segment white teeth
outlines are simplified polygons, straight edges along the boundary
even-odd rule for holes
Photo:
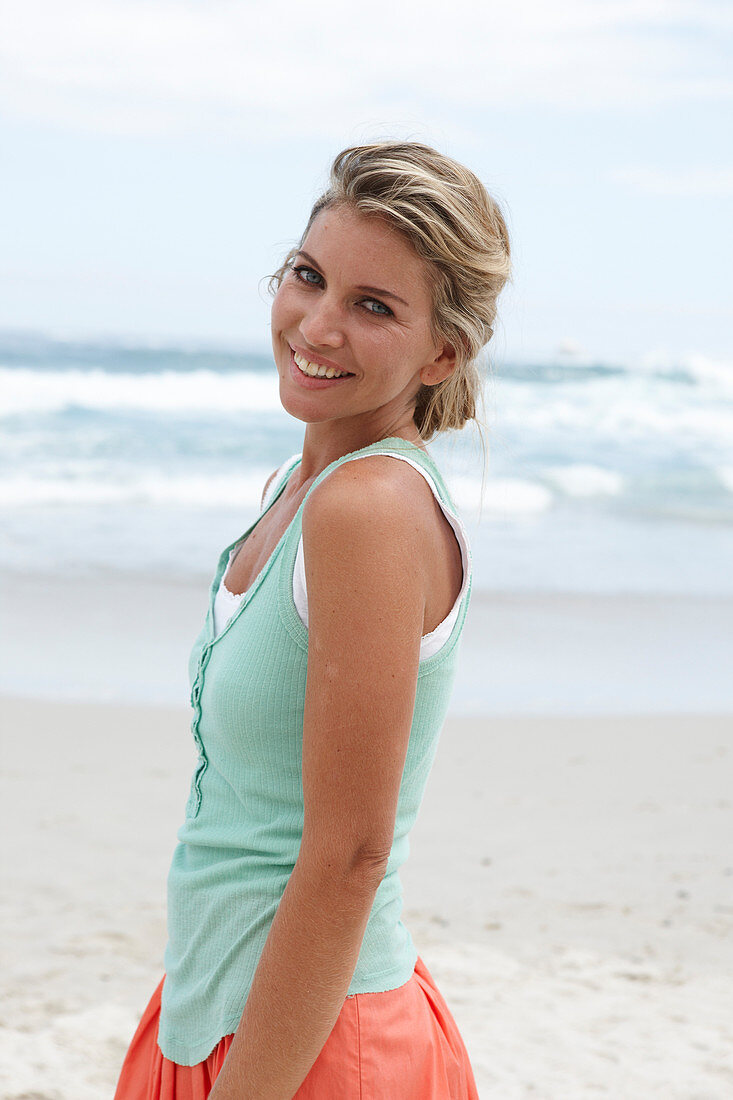
[[[294,352],[293,355],[296,364],[302,372],[312,377],[317,377],[336,378],[341,377],[348,373],[339,371],[333,368],[311,363],[299,354]]]

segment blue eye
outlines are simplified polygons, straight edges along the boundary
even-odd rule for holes
[[[320,274],[313,269],[303,265],[292,268],[298,278],[309,285],[318,285],[318,282],[321,278]],[[310,275],[315,276],[315,281],[303,276]]]
[[[373,299],[365,300],[373,305],[379,307],[378,309],[369,309],[370,312],[383,316],[387,316],[391,315],[392,311],[382,303]]]
[[[322,284],[323,279],[319,272],[305,265],[291,266],[291,270],[299,281],[308,286],[317,287]],[[393,311],[383,303],[375,299],[363,299],[363,302],[368,312],[374,315],[388,317],[393,315]]]

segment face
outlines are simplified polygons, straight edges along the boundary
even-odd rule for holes
[[[271,323],[274,356],[279,376],[281,401],[288,413],[307,423],[333,422],[367,438],[411,424],[417,392],[422,384],[433,385],[447,377],[455,366],[451,349],[435,344],[430,333],[432,303],[425,264],[408,241],[381,219],[365,216],[343,206],[324,210],[318,215],[273,300]],[[312,376],[318,368],[338,372],[333,378]]]

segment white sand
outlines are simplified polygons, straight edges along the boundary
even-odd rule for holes
[[[733,719],[713,716],[452,719],[448,722],[403,874],[406,924],[459,1024],[474,1065],[482,1100],[572,1100],[602,1096],[626,1100],[729,1100],[733,1093]],[[0,1039],[0,1095],[7,1100],[91,1100],[111,1096],[126,1045],[163,969],[165,876],[187,794],[193,756],[186,709],[28,701],[7,696],[0,700],[3,737],[3,967]]]

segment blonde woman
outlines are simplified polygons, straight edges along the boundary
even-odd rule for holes
[[[265,485],[260,516],[218,559],[205,621],[190,656],[192,730],[200,754],[169,874],[165,975],[144,1013],[123,1065],[115,1100],[471,1100],[477,1096],[470,1060],[455,1021],[401,919],[400,870],[431,767],[449,698],[471,589],[471,555],[465,529],[426,443],[437,433],[461,428],[474,417],[480,382],[475,359],[492,334],[498,296],[510,273],[509,237],[500,210],[473,172],[422,143],[382,142],[344,150],[333,162],[329,189],[316,202],[300,242],[273,277],[272,342],[283,408],[306,425],[302,452],[286,460]]]

